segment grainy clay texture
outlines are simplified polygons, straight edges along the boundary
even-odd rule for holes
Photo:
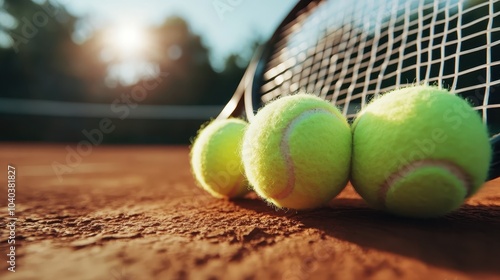
[[[0,152],[0,180],[1,184],[0,203],[2,220],[0,266],[0,279],[110,279],[114,280],[137,279],[430,279],[454,280],[465,279],[500,279],[500,180],[490,182],[460,210],[443,218],[427,220],[397,218],[368,208],[350,186],[326,208],[304,212],[276,210],[268,206],[252,193],[244,199],[233,201],[215,199],[197,187],[190,172],[188,147],[96,147],[59,180],[51,167],[54,161],[64,164],[68,153],[65,145],[1,144]],[[17,169],[16,204],[16,273],[7,271],[8,232],[5,226],[7,215],[7,163],[12,163]]]

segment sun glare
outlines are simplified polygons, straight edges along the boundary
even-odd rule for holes
[[[145,35],[145,30],[140,27],[141,26],[130,24],[121,25],[111,29],[108,38],[110,46],[115,51],[119,54],[122,59],[132,58],[139,57],[143,54],[146,49],[147,43],[147,39]]]
[[[145,71],[153,66],[148,60],[148,53],[152,47],[151,37],[147,27],[144,27],[139,24],[127,22],[108,29],[104,34],[103,40],[104,46],[101,52],[101,59],[105,62],[110,63],[109,74],[111,78],[124,85],[130,85],[135,83],[141,79],[151,76],[152,71]]]

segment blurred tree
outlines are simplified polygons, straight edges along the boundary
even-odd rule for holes
[[[71,41],[71,35],[75,21],[74,17],[70,16],[62,7],[53,5],[47,1],[40,4],[30,1],[5,0],[4,9],[16,19],[16,27],[6,31],[10,36],[12,44],[11,48],[5,49],[0,49],[0,82],[2,86],[0,96],[5,97],[68,100],[77,101],[85,100],[84,84],[75,71],[73,62],[75,53],[79,47]]]
[[[177,17],[173,17],[168,19],[160,26],[152,30],[153,37],[157,38],[158,42],[155,57],[159,66],[161,73],[168,73],[168,78],[158,86],[158,91],[163,93],[152,96],[154,101],[165,103],[184,104],[200,104],[204,96],[213,95],[214,86],[217,76],[213,70],[209,60],[209,51],[203,44],[200,36],[193,34],[190,30],[188,24],[181,18]]]

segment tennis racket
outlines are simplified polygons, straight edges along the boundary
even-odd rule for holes
[[[315,94],[337,105],[348,119],[352,120],[358,111],[364,108],[370,100],[380,94],[410,83],[421,83],[438,84],[467,99],[478,112],[490,130],[494,156],[491,166],[489,181],[500,176],[500,108],[500,1],[486,0],[327,0],[303,0],[298,3],[279,26],[269,41],[257,51],[235,93],[218,117],[222,119],[232,116],[242,116],[251,121],[259,108],[278,97],[304,91]]]

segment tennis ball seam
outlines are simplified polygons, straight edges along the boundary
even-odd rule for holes
[[[287,125],[284,129],[282,138],[280,142],[280,151],[283,157],[286,166],[287,178],[286,186],[282,191],[275,195],[270,196],[270,198],[275,199],[283,199],[289,196],[293,191],[295,184],[295,166],[290,150],[289,141],[294,128],[297,124],[315,114],[319,113],[333,115],[336,119],[338,116],[330,111],[324,108],[313,108],[302,112],[293,118]]]
[[[472,192],[473,188],[473,181],[471,176],[461,167],[454,163],[450,161],[444,160],[425,159],[421,160],[414,161],[406,165],[394,172],[389,175],[387,179],[383,182],[382,186],[379,190],[379,200],[385,208],[386,202],[386,197],[389,190],[391,188],[408,175],[417,170],[423,168],[429,167],[433,167],[440,168],[448,172],[454,176],[461,182],[466,192],[466,197],[470,196]]]

